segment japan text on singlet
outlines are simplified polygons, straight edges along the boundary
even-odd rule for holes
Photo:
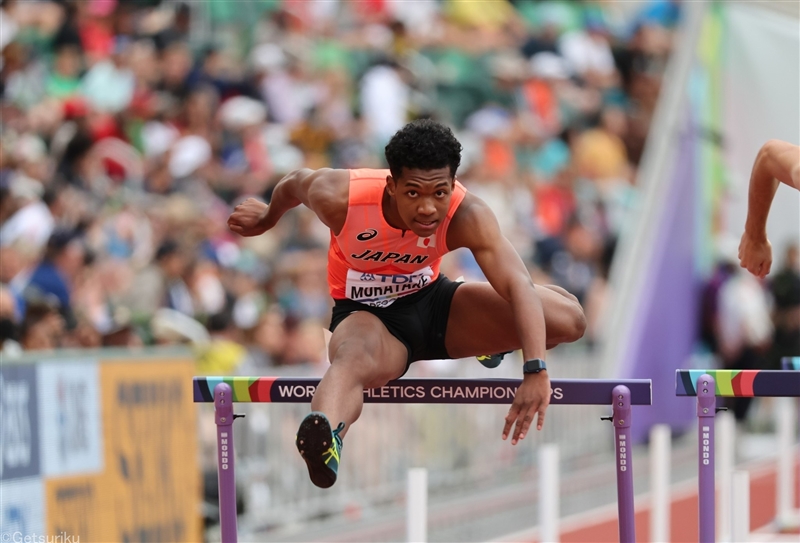
[[[433,235],[425,238],[419,237],[409,230],[403,231],[391,227],[384,218],[381,204],[389,170],[358,169],[350,171],[349,206],[345,223],[338,237],[332,233],[328,259],[328,280],[331,296],[335,299],[349,299],[374,307],[387,307],[399,298],[416,292],[430,284],[438,277],[441,257],[447,252],[446,235],[451,219],[466,194],[466,189],[456,180],[447,214]]]

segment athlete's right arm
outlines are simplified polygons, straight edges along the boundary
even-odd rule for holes
[[[349,172],[345,170],[326,169],[317,170],[303,169],[293,171],[278,182],[273,191],[271,200],[269,205],[252,198],[247,199],[236,207],[228,220],[228,226],[234,232],[244,236],[257,236],[274,227],[282,216],[289,210],[301,204],[314,211],[323,223],[336,232],[343,226],[347,211],[347,200],[349,192]]]
[[[780,182],[800,190],[800,147],[778,140],[769,140],[759,151],[752,170],[749,186],[748,209],[745,230],[740,243],[739,254],[741,265],[755,275],[761,277],[769,273],[772,261],[771,245],[768,240],[766,230],[767,219],[771,205]]]

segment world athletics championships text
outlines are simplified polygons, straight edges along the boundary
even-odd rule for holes
[[[435,399],[512,399],[516,396],[516,386],[486,386],[468,385],[446,386],[433,386],[427,391],[423,386],[415,386],[391,385],[373,389],[368,389],[364,391],[365,398],[397,399],[414,399],[418,400]],[[312,398],[316,390],[316,385],[278,385],[279,399],[289,398],[301,400]],[[551,389],[551,396],[557,400],[563,399],[563,392],[561,388]]]

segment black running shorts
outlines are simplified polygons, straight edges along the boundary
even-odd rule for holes
[[[445,338],[451,303],[456,289],[463,283],[452,281],[441,274],[432,284],[415,293],[400,298],[388,307],[382,308],[369,306],[347,299],[336,299],[329,328],[332,333],[339,324],[351,314],[357,311],[366,311],[378,317],[390,333],[407,347],[408,355],[407,365],[418,360],[450,359],[445,346]]]

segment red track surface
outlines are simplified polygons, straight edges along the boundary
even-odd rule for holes
[[[768,525],[776,516],[776,467],[773,462],[750,470],[750,520],[751,532]],[[562,524],[561,543],[582,542],[601,543],[618,541],[618,531],[616,509],[605,509],[594,520],[576,520],[570,523]],[[698,542],[698,500],[696,487],[688,492],[675,493],[671,507],[671,520],[670,533],[672,542]],[[640,542],[649,541],[649,503],[636,508],[636,539]],[[795,492],[795,507],[800,506],[799,493]],[[800,480],[800,468],[794,471]],[[795,489],[800,482],[795,480]]]

